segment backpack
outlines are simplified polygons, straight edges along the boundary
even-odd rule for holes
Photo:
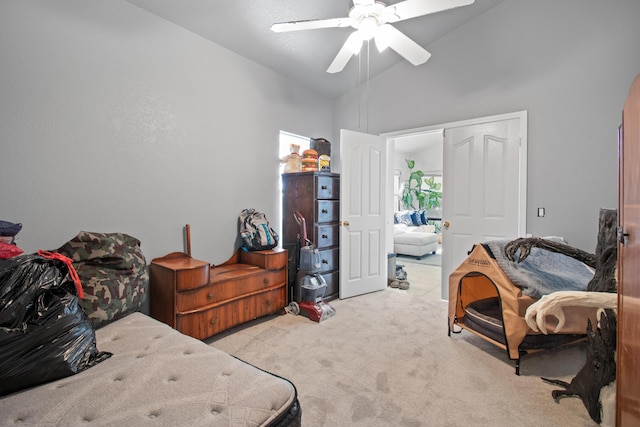
[[[271,249],[277,246],[279,237],[276,231],[271,228],[267,219],[264,213],[258,212],[252,208],[242,210],[240,217],[240,236],[243,242],[242,249],[246,251],[253,251]]]

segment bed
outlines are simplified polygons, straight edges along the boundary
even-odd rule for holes
[[[126,235],[83,232],[57,252],[41,251],[0,261],[0,425],[71,426],[89,423],[96,426],[182,426],[301,426],[301,411],[295,386],[288,380],[264,371],[194,338],[188,336],[138,311],[147,294],[148,282],[147,266],[136,239]]]
[[[69,426],[90,423],[96,426],[131,425],[176,426],[180,425],[237,426],[300,426],[301,414],[295,386],[287,380],[261,370],[203,342],[187,336],[141,313],[133,313],[96,331],[96,342],[98,350],[113,353],[111,357],[75,375],[8,395],[0,399],[0,423],[39,426]]]
[[[596,309],[587,307],[573,307],[567,311],[565,323],[557,330],[558,320],[548,316],[545,325],[546,333],[532,330],[525,321],[525,311],[543,295],[560,290],[586,290],[587,284],[594,273],[587,266],[560,254],[551,254],[541,250],[539,256],[544,257],[533,273],[524,270],[529,262],[535,262],[536,256],[531,256],[520,265],[504,259],[501,249],[508,241],[494,241],[475,245],[469,255],[449,277],[449,309],[448,313],[449,335],[466,330],[505,350],[511,360],[515,361],[516,374],[520,374],[520,356],[532,351],[552,348],[583,339],[586,335],[587,319],[596,320]],[[540,282],[538,286],[533,286],[532,282]]]

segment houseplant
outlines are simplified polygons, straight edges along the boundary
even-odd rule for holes
[[[423,170],[414,170],[415,166],[415,161],[410,159],[405,159],[409,172],[409,178],[405,183],[402,194],[402,203],[405,209],[421,209],[428,210],[440,207],[442,197],[441,184],[435,181],[435,177],[430,175],[427,179]]]

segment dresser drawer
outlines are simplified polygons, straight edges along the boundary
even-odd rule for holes
[[[320,249],[339,245],[339,224],[328,224],[326,225],[317,225],[314,229],[314,244]]]
[[[325,281],[327,286],[324,296],[325,299],[332,299],[338,297],[339,291],[339,271],[334,271],[330,272],[321,274]]]
[[[180,270],[176,271],[176,290],[179,291],[197,288],[208,283],[209,281],[210,266],[207,264],[200,267],[189,269]]]
[[[214,274],[209,285],[193,290],[181,292],[176,295],[176,307],[179,312],[194,310],[219,302],[241,298],[249,294],[261,291],[266,289],[280,286],[284,284],[286,280],[286,271],[283,267],[283,269],[275,271],[256,270],[256,274],[240,278],[227,279],[217,280]],[[283,253],[286,261],[286,253]]]
[[[176,329],[185,334],[198,339],[204,339],[237,325],[254,319],[258,317],[281,312],[286,304],[286,289],[284,285],[279,288],[266,291],[206,309],[198,311],[182,313],[178,312],[176,317]]]
[[[316,199],[340,199],[340,192],[339,177],[326,176],[316,175]]]
[[[179,292],[180,290],[193,289],[205,285],[209,282],[210,266],[208,263],[194,259],[185,254],[176,252],[161,258],[154,259],[149,267],[150,273],[150,280],[152,288],[168,288],[172,293],[174,285]]]
[[[320,265],[321,265],[319,273],[322,274],[330,271],[335,269],[336,271],[339,267],[339,248],[333,248],[331,249],[325,249],[319,251]]]
[[[335,200],[316,200],[315,214],[316,222],[319,223],[323,223],[338,222],[340,213],[339,210],[339,201]]]
[[[284,268],[287,264],[287,258],[288,256],[287,251],[277,248],[272,250],[260,251],[240,252],[240,262],[242,263],[251,264],[267,270],[278,270]]]

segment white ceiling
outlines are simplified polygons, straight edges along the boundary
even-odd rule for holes
[[[216,43],[245,57],[291,78],[318,92],[334,97],[342,94],[357,86],[364,77],[364,71],[359,76],[358,57],[353,57],[341,73],[329,74],[326,70],[353,28],[333,28],[283,33],[275,33],[270,30],[271,24],[285,21],[344,17],[353,4],[349,0],[128,0],[128,2]],[[397,23],[393,25],[429,51],[429,44],[505,0],[477,0],[471,5]],[[389,49],[380,54],[372,43],[370,48],[369,77],[375,76],[404,59]],[[398,3],[398,0],[391,0],[384,3],[391,4]],[[428,61],[419,67],[430,66]]]

